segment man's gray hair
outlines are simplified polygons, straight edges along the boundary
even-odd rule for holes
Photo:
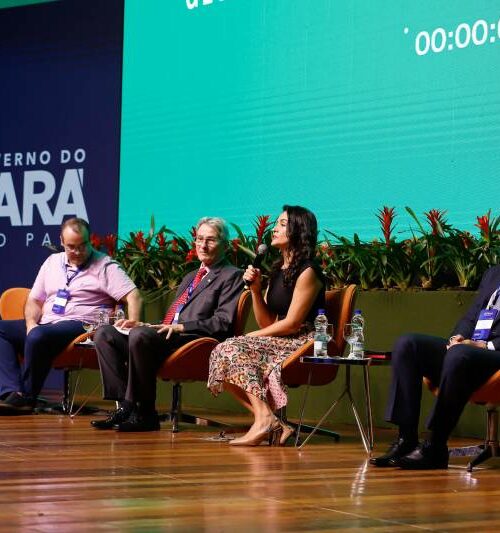
[[[227,224],[225,220],[219,217],[202,217],[198,222],[196,226],[196,231],[204,224],[208,225],[216,230],[218,238],[225,244],[227,244],[229,240],[229,230]]]

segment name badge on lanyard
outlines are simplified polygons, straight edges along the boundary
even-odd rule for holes
[[[173,320],[172,319],[172,324],[177,324],[179,320],[180,314],[181,311],[184,306],[183,304],[180,304],[176,309]]]
[[[64,314],[66,306],[70,298],[70,292],[65,289],[59,289],[57,292],[52,309],[53,312],[57,314]]]
[[[66,276],[66,289],[60,289],[57,291],[52,310],[56,314],[64,315],[67,304],[70,298],[69,285],[73,280],[80,272],[80,268],[77,268],[76,270],[68,272],[68,268],[66,264],[62,265]]]
[[[486,341],[488,340],[493,323],[496,318],[498,313],[498,309],[483,309],[481,311],[472,336],[472,340],[477,340]]]

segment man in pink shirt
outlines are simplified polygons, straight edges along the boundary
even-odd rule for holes
[[[90,243],[90,231],[88,223],[82,219],[72,218],[63,223],[61,231],[61,242],[65,252],[50,255],[40,269],[25,306],[25,320],[0,320],[0,414],[32,413],[37,397],[51,368],[52,360],[76,337],[84,332],[82,321],[94,318],[99,307],[114,308],[117,302],[127,303],[130,318],[138,321],[142,302],[138,289],[119,265],[108,256],[93,249]],[[24,355],[23,365],[18,361],[18,352]]]

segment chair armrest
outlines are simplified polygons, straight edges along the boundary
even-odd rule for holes
[[[98,360],[96,352],[94,348],[82,347],[76,346],[76,344],[84,341],[89,337],[90,333],[83,333],[72,340],[60,354],[53,360],[52,367],[56,369],[77,369],[81,368],[85,369],[98,370],[99,368]]]

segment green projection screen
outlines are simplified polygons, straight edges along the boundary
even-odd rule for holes
[[[248,229],[256,214],[278,214],[283,203],[300,203],[317,213],[320,227],[351,236],[355,230],[368,240],[379,234],[375,211],[384,205],[398,207],[397,230],[409,227],[403,206],[410,205],[418,214],[433,208],[447,209],[450,223],[471,230],[476,218],[491,208],[498,215],[500,149],[500,5],[490,0],[210,0],[126,0],[120,207],[120,233],[148,227],[150,216],[183,234],[199,216],[217,214]]]

